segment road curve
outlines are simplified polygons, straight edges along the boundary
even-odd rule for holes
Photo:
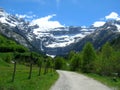
[[[93,79],[85,76],[84,75],[73,72],[67,71],[57,70],[57,72],[58,72],[60,76],[58,80],[55,84],[55,85],[52,86],[50,90],[113,90],[108,87]]]

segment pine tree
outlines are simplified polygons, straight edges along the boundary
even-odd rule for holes
[[[107,43],[103,45],[101,55],[101,74],[105,75],[109,75],[113,72],[113,68],[114,60],[113,61],[114,55],[113,57],[114,50],[113,49],[108,42]]]
[[[92,44],[90,42],[86,43],[86,44],[83,49],[83,62],[82,71],[86,73],[92,72],[94,68],[94,62],[96,58],[96,54]]]
[[[70,70],[75,71],[79,70],[80,68],[81,62],[80,64],[81,59],[79,55],[80,54],[75,54],[72,58],[70,64]]]
[[[75,55],[75,51],[70,51],[69,55],[68,56],[68,60],[71,60],[74,55]]]
[[[56,57],[55,60],[55,69],[62,69],[64,65],[64,61],[62,57]]]
[[[40,58],[38,58],[38,63],[39,71],[38,76],[40,76],[41,72],[42,64],[43,58],[38,57]]]

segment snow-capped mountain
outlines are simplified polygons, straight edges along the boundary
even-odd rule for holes
[[[47,47],[51,48],[64,47],[72,43],[74,43],[85,37],[87,35],[94,31],[94,29],[85,28],[77,27],[60,27],[52,29],[51,29],[48,31],[39,31],[35,32],[35,29],[33,33],[37,36],[35,37],[42,40],[42,42],[44,42],[44,46]],[[39,30],[41,30],[40,27]]]
[[[62,55],[66,54],[70,52],[70,50],[74,50],[78,51],[81,50],[84,44],[89,41],[93,43],[96,48],[97,48],[104,44],[106,41],[111,40],[119,35],[120,29],[120,21],[118,20],[110,20],[108,21],[104,24],[97,27],[93,25],[93,26],[88,27],[78,26],[80,27],[70,26],[62,26],[57,22],[56,21],[55,26],[52,26],[48,25],[48,26],[39,23],[39,20],[34,20],[30,22],[28,22],[21,18],[16,17],[15,15],[11,15],[7,13],[2,9],[0,9],[0,33],[1,33],[6,36],[15,40],[19,43],[31,49],[31,50],[35,50],[44,52],[48,55]]]
[[[32,32],[36,35],[36,39],[41,43],[39,43],[40,45],[39,44],[40,48],[39,49],[45,52],[50,55],[58,55],[65,54],[69,52],[69,49],[66,50],[65,48],[68,46],[77,42],[83,38],[87,35],[88,35],[94,31],[96,29],[92,28],[88,28],[74,27],[70,26],[72,27],[60,27],[52,29],[51,29],[48,31],[44,31],[40,29],[38,29],[40,30],[36,32]],[[35,31],[34,29],[33,31]],[[63,51],[60,51],[61,50]]]
[[[101,47],[104,43],[109,41],[110,42],[115,39],[119,37],[120,35],[120,20],[110,20],[106,22],[103,26],[96,28],[96,30],[92,33],[91,34],[86,36],[86,37],[82,39],[78,42],[75,44],[74,43],[73,50],[79,51],[83,49],[82,48],[85,44],[87,42],[91,42],[94,46],[96,49],[100,49]]]
[[[0,9],[0,22],[9,26],[13,28],[18,28],[20,32],[21,33],[25,34],[25,35],[28,39],[29,41],[34,42],[33,39],[37,39],[36,40],[41,42],[44,47],[55,48],[60,47],[64,47],[72,43],[76,42],[80,39],[81,39],[87,35],[94,31],[94,29],[85,28],[79,27],[64,27],[66,26],[57,27],[55,26],[59,26],[61,25],[49,26],[48,27],[44,25],[41,26],[38,22],[38,21],[33,20],[33,21],[29,23],[30,22],[25,22],[23,19],[19,18],[18,18],[15,16],[11,15],[7,13],[2,9]],[[42,46],[41,45],[38,47],[42,47],[39,49],[43,50]]]
[[[6,36],[6,37],[14,39],[14,40],[23,45],[27,47],[32,49],[33,47],[31,45],[29,41],[32,39],[33,39],[34,35],[31,35],[31,32],[29,32],[33,30],[28,26],[29,24],[29,22],[27,22],[21,18],[16,17],[15,15],[11,15],[7,13],[2,9],[0,7],[0,33]]]

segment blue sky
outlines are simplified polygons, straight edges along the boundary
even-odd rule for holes
[[[18,16],[24,17],[30,20],[35,19],[41,18],[45,18],[49,16],[48,21],[54,21],[63,25],[70,26],[80,26],[84,25],[89,26],[95,22],[96,21],[105,21],[107,16],[112,16],[111,14],[112,12],[117,16],[113,15],[115,17],[120,17],[120,0],[0,0],[0,7],[4,8],[6,11],[6,12],[17,15]]]

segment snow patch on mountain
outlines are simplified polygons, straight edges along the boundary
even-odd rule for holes
[[[55,42],[51,44],[47,45],[46,46],[46,47],[53,48],[64,47],[72,43],[74,43],[74,40],[72,40],[68,42]]]
[[[51,57],[53,58],[57,55],[54,55],[46,54],[46,55]]]
[[[7,24],[13,27],[17,26],[13,23],[9,23],[5,17],[1,17],[3,18],[0,18],[0,22],[3,23]]]
[[[52,44],[47,45],[45,46],[51,48],[64,47],[71,44],[76,42],[80,39],[84,37],[86,36],[82,34],[78,34],[69,36],[68,35],[53,37],[57,40],[54,41],[57,41],[52,43]],[[77,39],[78,37],[79,39]],[[75,38],[76,38],[76,39],[75,40]]]
[[[4,24],[9,25],[11,27],[16,27],[17,26],[21,28],[21,29],[25,27],[23,27],[24,23],[26,23],[23,19],[10,14],[9,14],[2,9],[0,7],[0,22]]]
[[[115,24],[119,32],[120,32],[120,25],[116,24]]]
[[[74,44],[79,42],[85,39],[82,38],[86,38],[86,36],[93,33],[94,34],[92,38],[93,40],[94,41],[95,41],[97,36],[99,36],[100,31],[103,30],[112,30],[118,32],[120,32],[120,21],[118,21],[119,17],[120,17],[118,14],[114,13],[112,13],[105,18],[110,20],[106,21],[108,22],[100,21],[98,21],[94,22],[92,26],[88,27],[84,26],[65,26],[63,25],[58,21],[51,20],[52,18],[56,16],[56,14],[49,15],[45,17],[40,18],[32,20],[31,22],[27,22],[24,20],[20,18],[23,17],[27,17],[26,15],[17,17],[13,15],[11,15],[5,12],[4,10],[0,9],[0,22],[4,24],[10,28],[12,27],[13,29],[10,30],[16,30],[17,33],[19,33],[35,47],[39,50],[42,51],[46,52],[46,54],[51,56],[58,55],[62,53],[66,53],[70,51],[69,50]],[[113,19],[111,20],[111,17]],[[20,39],[19,41],[21,41]],[[61,49],[62,47],[62,51]],[[114,19],[116,20],[113,20]]]
[[[18,23],[12,21],[8,18],[9,14],[5,12],[5,11],[1,9],[0,12],[0,22],[6,24],[11,25],[9,26],[15,27]]]

